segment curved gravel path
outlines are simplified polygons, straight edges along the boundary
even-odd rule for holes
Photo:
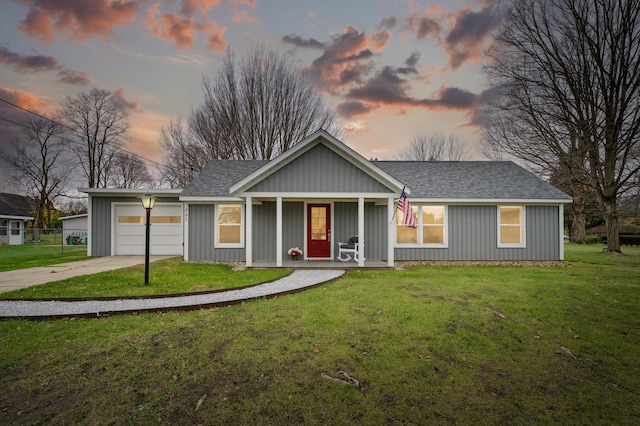
[[[0,300],[0,318],[42,318],[80,316],[91,317],[107,315],[113,313],[176,310],[186,310],[217,306],[224,306],[249,300],[296,292],[311,287],[339,278],[345,274],[345,270],[296,270],[291,274],[274,281],[240,289],[190,295],[146,298],[108,300],[90,300],[72,301],[56,300],[38,301],[16,300]]]

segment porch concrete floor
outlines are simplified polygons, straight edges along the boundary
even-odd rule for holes
[[[386,261],[365,261],[363,267],[359,267],[357,262],[353,261],[353,260],[345,262],[334,260],[320,260],[316,261],[300,260],[295,261],[288,259],[283,259],[283,264],[282,268],[301,269],[391,269],[393,268],[388,266]],[[260,260],[253,262],[252,268],[276,268],[276,260]]]

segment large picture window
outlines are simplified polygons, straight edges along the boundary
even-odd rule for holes
[[[440,205],[417,205],[412,205],[413,214],[416,221],[417,227],[406,226],[404,222],[404,216],[402,211],[396,210],[396,244],[403,245],[421,247],[446,247],[447,243],[447,207]]]
[[[498,247],[524,247],[525,243],[524,236],[525,235],[524,230],[524,208],[521,206],[498,206]]]
[[[243,210],[242,205],[221,204],[217,206],[216,224],[217,228],[216,245],[223,247],[243,247]]]

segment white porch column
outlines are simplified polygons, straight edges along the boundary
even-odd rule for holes
[[[564,204],[560,204],[559,207],[559,225],[560,243],[559,250],[560,260],[564,260],[564,253],[565,249],[564,244]]]
[[[358,254],[358,266],[363,267],[365,259],[364,258],[364,250],[365,240],[364,235],[365,231],[364,220],[364,198],[360,197],[358,200]]]
[[[282,229],[282,198],[280,195],[276,200],[276,267],[283,267],[283,257],[282,252],[283,252]]]
[[[394,219],[395,205],[393,198],[389,198],[388,201],[387,237],[387,253],[387,265],[393,268],[395,259],[394,258],[395,234],[395,223]]]
[[[183,205],[183,258],[185,261],[189,261],[189,203],[185,202]]]
[[[247,196],[245,200],[246,204],[245,209],[245,257],[246,267],[251,267],[252,265],[252,226],[252,197]]]

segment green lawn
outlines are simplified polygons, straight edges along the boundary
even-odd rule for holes
[[[11,245],[0,246],[0,272],[55,264],[88,259],[86,246],[64,246],[64,248],[59,245],[26,244],[22,245]]]
[[[344,278],[301,293],[227,307],[197,311],[115,316],[97,319],[69,319],[37,322],[18,320],[0,321],[0,424],[506,424],[640,424],[640,323],[637,316],[640,303],[640,248],[623,248],[624,256],[602,253],[601,246],[567,246],[565,267],[415,266],[402,271],[352,271]],[[328,379],[341,377],[341,370],[359,381],[358,387]]]
[[[0,294],[0,299],[31,298],[97,297],[106,296],[120,296],[125,297],[183,293],[234,288],[276,279],[291,272],[283,269],[234,271],[230,265],[219,264],[185,263],[180,257],[169,259],[157,261],[150,264],[149,285],[144,285],[144,265],[110,271],[92,275],[87,275],[25,288],[20,290]]]

